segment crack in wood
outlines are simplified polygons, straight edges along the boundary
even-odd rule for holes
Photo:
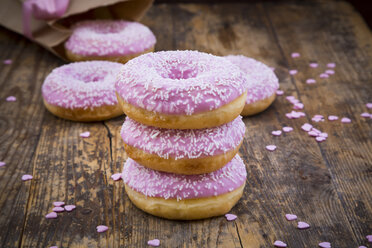
[[[113,162],[112,149],[112,138],[113,136],[109,128],[105,122],[103,121],[102,123],[105,128],[106,128],[107,132],[107,137],[109,138],[109,142],[110,152],[111,163]]]
[[[244,247],[242,243],[242,241],[240,235],[239,229],[236,223],[234,221],[234,224],[236,228],[237,233],[239,240],[241,248],[245,248]]]

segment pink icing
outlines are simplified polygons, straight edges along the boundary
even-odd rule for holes
[[[156,42],[156,38],[149,28],[137,22],[101,20],[96,20],[94,21],[85,21],[78,23],[72,27],[73,33],[65,44],[66,48],[73,53],[85,56],[119,56],[140,53],[154,46]]]
[[[247,82],[253,82],[249,84],[247,97],[246,104],[250,104],[257,101],[267,98],[274,94],[279,87],[278,79],[273,71],[269,67],[262,63],[254,59],[241,55],[230,55],[224,57],[237,66],[251,78],[254,79]]]
[[[120,69],[123,65],[119,63],[102,61],[90,61],[88,62],[80,62],[64,65],[53,70],[46,78],[42,87],[42,93],[45,100],[50,104],[65,108],[84,108],[84,109],[103,106],[106,105],[115,105],[118,103],[116,98],[114,86],[115,78]]]
[[[118,77],[116,85],[116,90],[123,99],[130,104],[154,112],[167,114],[190,115],[201,112],[214,110],[234,100],[246,91],[247,84],[247,80],[243,73],[238,68],[228,61],[223,58],[209,54],[196,51],[162,51],[164,52],[148,53],[133,59],[124,65]]]
[[[121,135],[125,143],[138,149],[140,149],[148,153],[155,154],[166,159],[170,158],[181,159],[185,158],[190,159],[202,157],[212,156],[225,153],[237,147],[244,138],[245,130],[245,125],[240,115],[233,121],[218,127],[204,129],[190,130],[162,129],[141,124],[127,117],[121,129]]]
[[[123,171],[123,180],[130,188],[146,196],[153,197],[159,197],[167,199],[178,199],[176,200],[199,198],[215,196],[230,192],[241,186],[245,182],[247,174],[245,166],[238,154],[231,161],[222,168],[211,173],[198,175],[183,175],[161,172],[149,169],[140,165],[130,158],[125,163]]]

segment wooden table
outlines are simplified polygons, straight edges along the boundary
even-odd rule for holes
[[[256,58],[274,67],[285,95],[279,96],[272,106],[262,114],[246,119],[247,133],[240,153],[246,164],[248,175],[244,196],[231,212],[239,216],[235,222],[229,222],[223,217],[197,221],[170,221],[154,217],[142,212],[132,205],[124,191],[122,182],[114,182],[109,176],[120,171],[127,157],[119,133],[124,118],[89,124],[71,122],[54,117],[43,106],[40,88],[46,75],[54,68],[65,63],[44,49],[17,35],[2,28],[0,34],[0,60],[13,59],[12,65],[0,65],[0,159],[7,163],[0,171],[0,247],[46,247],[54,245],[61,247],[145,247],[148,239],[159,238],[162,247],[273,247],[273,242],[278,239],[287,243],[289,247],[317,247],[318,242],[329,241],[335,247],[357,247],[362,244],[368,246],[365,236],[372,233],[372,120],[360,117],[361,112],[368,112],[365,104],[372,101],[372,35],[358,13],[344,1],[306,2],[297,3],[280,1],[275,3],[219,4],[158,4],[152,7],[143,20],[157,36],[157,50],[194,49],[219,55],[242,54]],[[76,211],[61,214],[57,219],[51,220],[44,217],[52,208],[52,202],[59,200],[78,205]],[[294,120],[284,117],[293,108],[286,99],[286,95],[292,95],[304,102],[306,117]],[[325,142],[318,143],[300,128],[306,121],[330,135]],[[342,124],[338,121],[311,122],[314,114],[345,116],[353,121],[349,124]],[[298,230],[295,222],[288,222],[283,215],[287,213],[293,213],[312,226],[308,230]],[[336,62],[335,74],[326,79],[318,78],[328,62]],[[293,132],[274,137],[270,132],[287,125],[294,127]],[[96,233],[96,225],[107,225],[110,229],[105,233]],[[34,175],[34,180],[23,182],[20,177],[26,173]],[[271,143],[277,145],[277,151],[269,152],[264,148]],[[91,131],[91,137],[85,139],[78,137],[82,131]],[[5,98],[11,94],[17,97],[17,102],[6,102]],[[309,85],[304,82],[313,76],[318,83]],[[319,62],[319,67],[315,69],[309,67],[309,62]],[[297,69],[299,73],[290,77],[288,69]],[[291,52],[300,52],[301,58],[291,58]]]

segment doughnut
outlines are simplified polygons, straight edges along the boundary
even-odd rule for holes
[[[241,197],[244,189],[247,174],[244,163],[237,154],[230,162],[220,169],[212,173],[197,175],[181,175],[170,173],[155,171],[142,166],[130,158],[126,162],[122,174],[126,192],[131,201],[139,208],[150,214],[168,219],[190,220],[207,218],[222,215],[230,211]]]
[[[241,55],[230,55],[224,57],[231,62],[236,65],[244,72],[252,78],[253,83],[249,85],[246,102],[243,110],[241,115],[246,116],[250,116],[261,112],[268,108],[272,103],[275,99],[276,95],[276,91],[279,87],[278,79],[273,71],[269,67],[262,63],[254,59]]]
[[[115,62],[125,63],[131,59],[145,53],[154,51],[154,47],[156,42],[156,38],[149,28],[139,23],[120,20],[121,21],[103,20],[96,20],[94,21],[83,21],[78,23],[72,27],[72,34],[65,43],[66,56],[72,61],[101,60],[107,60]]]
[[[172,129],[163,129],[141,124],[127,117],[121,129],[121,134],[127,155],[140,164],[150,169],[167,172],[186,175],[210,173],[219,169],[231,160],[237,153],[242,143],[245,132],[245,125],[240,116],[233,120],[233,121],[215,128],[182,130]]]
[[[88,62],[77,62],[64,65],[53,70],[46,78],[42,86],[42,94],[44,104],[49,111],[58,117],[75,121],[81,121],[86,122],[103,120],[115,117],[123,114],[122,110],[116,98],[114,85],[116,76],[123,65],[119,63],[104,61],[90,61]]]
[[[198,129],[214,127],[230,122],[238,116],[243,108],[246,97],[247,79],[244,72],[224,58],[196,51],[164,51],[145,54],[131,60],[124,65],[118,76],[116,84],[116,91],[118,99],[126,115],[140,123],[161,128],[174,129]]]

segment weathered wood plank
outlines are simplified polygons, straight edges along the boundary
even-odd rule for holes
[[[331,179],[335,192],[343,207],[342,211],[350,225],[354,235],[334,242],[338,246],[345,245],[344,240],[352,240],[348,246],[365,243],[365,236],[372,231],[372,200],[372,184],[370,172],[372,164],[372,128],[370,124],[370,120],[360,117],[361,113],[367,111],[365,104],[371,99],[372,91],[372,74],[371,70],[372,62],[371,32],[362,19],[347,2],[333,2],[329,4],[289,6],[285,8],[278,5],[266,4],[265,9],[277,36],[280,47],[286,57],[290,68],[299,67],[300,73],[293,77],[294,82],[304,104],[309,118],[315,114],[346,116],[352,119],[352,124],[332,123],[328,121],[315,125],[330,134],[329,140],[319,145],[322,156],[331,175]],[[336,74],[325,80],[317,78],[318,83],[311,86],[304,84],[306,78],[317,75],[324,70],[327,62],[336,62]],[[295,61],[288,56],[295,50],[300,52],[304,58]],[[317,70],[311,69],[307,66],[310,60],[317,60],[321,67]],[[335,223],[331,227],[334,231],[339,231],[339,226]],[[327,202],[328,194],[324,193],[320,199]],[[333,216],[333,205],[329,205],[330,210]]]
[[[102,123],[92,123],[88,124],[72,122],[59,119],[46,112],[43,127],[33,164],[35,181],[33,181],[24,233],[23,232],[22,247],[46,247],[54,245],[61,247],[92,247],[107,246],[115,236],[112,231],[100,235],[96,231],[96,225],[103,225],[112,226],[111,218],[112,204],[110,200],[111,187],[108,182],[108,176],[106,172],[111,163],[109,142],[106,129]],[[52,211],[54,201],[63,201],[67,204],[74,204],[78,207],[72,212],[60,213],[57,219],[46,219],[45,215]],[[91,131],[91,138],[81,138],[79,134],[85,131]]]
[[[60,61],[40,47],[31,43],[20,36],[2,29],[0,36],[0,43],[1,47],[0,52],[0,101],[0,140],[1,144],[0,151],[0,160],[4,161],[8,164],[0,169],[0,205],[1,211],[0,224],[0,247],[16,247],[21,239],[30,189],[31,182],[22,182],[21,178],[24,173],[32,174],[33,170],[31,162],[35,152],[35,148],[38,143],[44,111],[41,100],[40,86],[46,71],[58,65]],[[11,95],[17,96],[17,102],[6,102],[5,98]],[[10,59],[14,62],[10,65],[3,65],[2,61],[6,59]]]

